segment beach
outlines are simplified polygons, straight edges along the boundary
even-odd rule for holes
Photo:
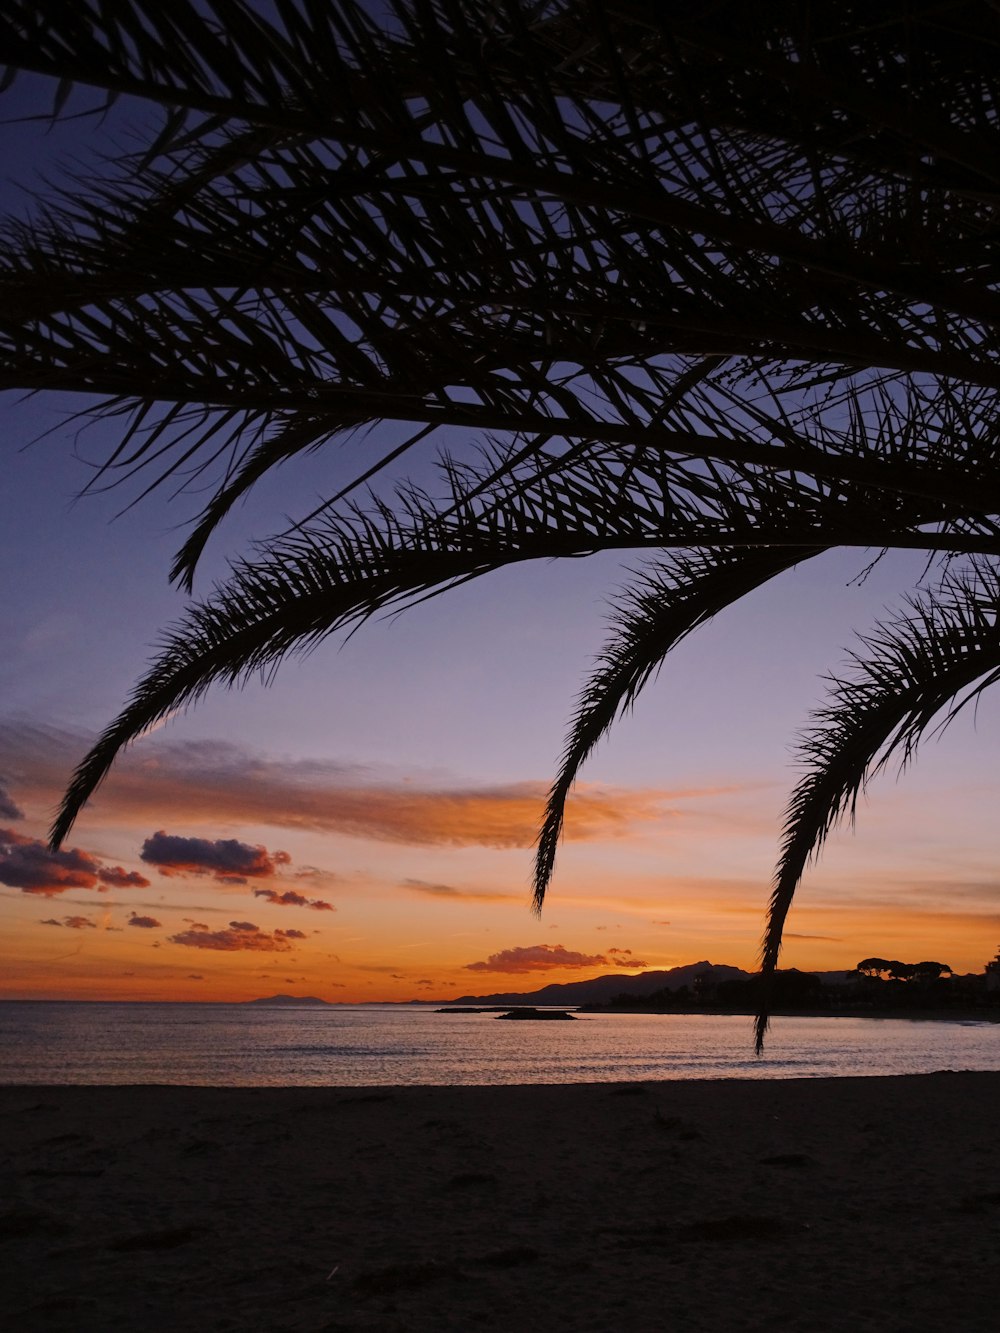
[[[0,1249],[5,1304],[18,1331],[167,1330],[386,1331],[654,1330],[995,1329],[1000,1272],[1000,1073],[941,1073],[911,1077],[673,1082],[485,1087],[276,1088],[0,1086],[3,1149]]]

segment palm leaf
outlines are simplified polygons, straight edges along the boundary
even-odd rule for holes
[[[209,484],[209,495],[172,572],[189,589],[202,551],[237,499],[299,453],[344,444],[350,452],[319,507],[273,539],[167,636],[149,673],[78,772],[53,835],[61,837],[120,749],[168,710],[361,622],[517,560],[629,549],[662,553],[633,596],[577,711],[539,847],[538,901],[550,875],[567,790],[592,747],[678,639],[734,598],[818,548],[900,546],[979,559],[980,583],[947,585],[937,603],[875,639],[869,689],[826,719],[832,739],[794,798],[764,958],[773,972],[786,907],[803,866],[887,746],[907,753],[924,710],[962,669],[947,651],[965,616],[990,619],[984,558],[1000,555],[998,139],[1000,15],[987,3],[918,9],[904,0],[829,5],[649,4],[642,0],[388,0],[377,21],[360,0],[273,0],[263,15],[247,0],[8,0],[0,11],[0,64],[50,77],[56,117],[74,86],[98,89],[105,105],[135,97],[162,112],[130,158],[97,162],[0,237],[0,388],[86,392],[120,431],[93,485]],[[412,446],[448,427],[441,496],[386,481]],[[364,506],[345,502],[366,481],[384,488]]]
[[[682,383],[691,352],[746,358],[779,390],[796,361],[827,366],[849,384],[862,366],[997,387],[992,330],[1000,309],[982,265],[982,233],[993,214],[979,200],[991,188],[987,131],[967,114],[972,88],[992,99],[996,81],[969,22],[945,60],[938,31],[891,4],[875,30],[845,11],[800,23],[791,10],[751,30],[734,8],[723,39],[718,20],[698,25],[680,8],[618,7],[593,29],[590,7],[395,4],[391,37],[356,4],[277,5],[269,22],[234,0],[209,8],[129,0],[68,6],[11,2],[0,20],[0,53],[14,65],[162,101],[183,118],[183,138],[166,131],[110,183],[13,235],[4,291],[9,341],[0,383],[122,395],[139,383],[159,400],[209,412],[249,406],[238,488],[222,485],[176,569],[189,583],[193,560],[238,491],[298,447],[316,448],[359,419],[469,425],[457,407],[479,406],[478,429],[526,431],[526,406],[573,426],[628,438],[649,416],[636,408],[637,376],[662,392],[672,356]],[[899,151],[904,130],[936,163],[920,215],[897,180],[917,150]],[[900,123],[898,51],[919,52],[935,76]],[[910,228],[931,250],[919,266],[899,259],[899,228]],[[876,487],[894,482],[869,451],[854,461]],[[906,484],[940,492],[937,478],[909,478]],[[210,117],[200,138],[183,115]],[[825,466],[817,448],[796,466]],[[975,199],[962,174],[978,169]]]
[[[583,689],[570,729],[558,774],[550,790],[537,847],[534,880],[534,909],[540,913],[551,877],[564,821],[566,801],[580,769],[617,717],[633,706],[638,694],[661,665],[666,655],[694,630],[725,608],[782,572],[821,553],[822,548],[762,547],[676,555],[647,567],[619,604],[615,620],[615,633],[602,650],[596,669]]]
[[[815,723],[803,738],[799,752],[808,769],[795,788],[787,809],[782,852],[776,872],[762,951],[762,974],[765,984],[776,971],[785,919],[807,863],[817,855],[830,831],[847,814],[853,822],[859,793],[897,755],[903,766],[913,758],[920,739],[935,722],[938,732],[983,691],[1000,680],[1000,572],[979,563],[972,576],[946,578],[935,595],[909,601],[909,614],[879,627],[875,634],[863,637],[864,655],[851,655],[852,674],[832,681],[832,701],[815,715]],[[756,1024],[757,1049],[761,1048],[768,1023],[767,990]]]

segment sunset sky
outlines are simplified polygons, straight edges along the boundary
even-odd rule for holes
[[[870,554],[844,551],[789,575],[720,618],[679,650],[583,773],[545,912],[539,921],[528,911],[532,842],[576,694],[604,637],[603,622],[627,561],[607,557],[523,568],[487,578],[285,664],[273,685],[213,695],[134,746],[84,813],[62,853],[50,856],[43,841],[62,788],[97,731],[119,709],[162,627],[181,612],[185,599],[167,586],[168,563],[203,496],[156,494],[116,519],[136,488],[75,500],[114,437],[109,428],[66,421],[85,401],[7,396],[2,403],[4,464],[0,503],[3,629],[0,671],[0,994],[10,997],[235,1001],[283,990],[343,1001],[454,997],[698,961],[754,966],[785,800],[795,775],[790,745],[846,647],[920,575],[919,555],[888,556],[859,584]],[[945,961],[958,971],[981,971],[1000,941],[996,765],[1000,700],[996,695],[925,747],[913,771],[874,783],[855,832],[837,834],[801,889],[789,922],[782,965],[811,969],[849,968],[866,955]],[[380,451],[378,436],[293,463],[263,485],[210,547],[197,590],[204,593],[251,536],[264,536],[307,510]],[[15,178],[38,185],[34,170],[66,152],[67,141],[33,126],[5,126],[0,144]]]

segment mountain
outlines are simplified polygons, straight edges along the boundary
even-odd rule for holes
[[[266,997],[262,997],[243,1002],[248,1005],[268,1007],[294,1007],[327,1006],[329,1002],[314,996],[296,996],[281,993]]]
[[[496,1005],[539,1004],[568,1005],[605,1002],[618,995],[648,996],[663,989],[676,990],[685,985],[692,986],[696,977],[708,971],[715,982],[749,978],[750,973],[730,965],[713,965],[707,960],[666,970],[650,971],[632,975],[613,974],[582,981],[548,985],[534,991],[469,995],[442,1002],[451,1005],[485,1004]]]

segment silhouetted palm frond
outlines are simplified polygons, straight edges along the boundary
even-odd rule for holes
[[[0,388],[83,392],[121,431],[92,485],[126,484],[139,496],[164,483],[210,489],[171,574],[189,592],[202,554],[237,500],[298,454],[338,446],[321,503],[267,543],[165,639],[161,656],[78,773],[53,834],[61,837],[120,749],[166,711],[362,620],[515,561],[609,550],[680,551],[638,588],[576,715],[542,837],[537,885],[548,883],[566,790],[592,746],[678,638],[747,589],[820,547],[900,547],[984,561],[1000,556],[1000,231],[1000,11],[986,0],[916,8],[906,0],[691,4],[629,0],[389,0],[377,11],[358,0],[7,0],[0,10],[0,65],[50,77],[56,117],[74,88],[91,88],[100,105],[142,108],[134,153],[99,159],[0,234]],[[441,447],[442,492],[389,484],[410,449],[429,438]],[[800,827],[824,830],[843,811],[837,787],[817,786]],[[784,912],[775,912],[764,962],[771,968]],[[926,671],[948,670],[929,643]]]
[[[862,637],[863,651],[851,655],[851,673],[832,679],[831,701],[814,715],[814,723],[802,738],[798,753],[807,770],[793,792],[787,811],[781,858],[776,872],[762,952],[762,968],[765,984],[777,967],[784,924],[794,894],[808,861],[816,856],[830,831],[846,814],[853,823],[859,792],[896,757],[902,767],[911,760],[923,735],[932,727],[939,732],[969,703],[1000,679],[1000,571],[980,563],[962,577],[946,576],[934,594],[908,601],[908,615],[879,626],[877,632]],[[757,1018],[756,1047],[761,1047],[768,1022],[766,1007]]]
[[[140,470],[156,480],[231,458],[226,477],[178,559],[174,574],[189,586],[199,552],[234,500],[278,463],[372,421],[400,421],[420,430],[601,431],[622,440],[705,381],[720,389],[735,357],[772,392],[839,381],[848,401],[871,383],[908,376],[994,390],[1000,382],[993,351],[1000,307],[984,257],[993,222],[990,128],[972,106],[994,107],[999,80],[984,52],[993,24],[983,5],[961,6],[948,49],[938,23],[887,4],[878,24],[852,7],[777,8],[751,27],[735,4],[695,22],[685,6],[618,5],[596,24],[597,5],[395,3],[382,28],[351,0],[277,4],[267,20],[238,0],[202,7],[180,0],[168,12],[146,0],[71,5],[11,1],[0,18],[0,59],[169,108],[163,131],[123,166],[10,231],[3,273],[5,384],[93,391],[119,405],[131,392],[154,432],[133,434],[132,466],[108,469],[101,481]],[[862,460],[875,486],[892,483],[871,444]]]
[[[550,790],[536,854],[533,904],[539,913],[551,878],[564,820],[566,800],[582,765],[618,717],[633,705],[640,691],[659,668],[667,654],[696,628],[773,577],[822,552],[822,547],[784,547],[723,549],[689,555],[679,554],[641,570],[639,579],[619,601],[614,623],[615,634],[603,648],[597,667],[582,692],[565,747],[560,770]]]

